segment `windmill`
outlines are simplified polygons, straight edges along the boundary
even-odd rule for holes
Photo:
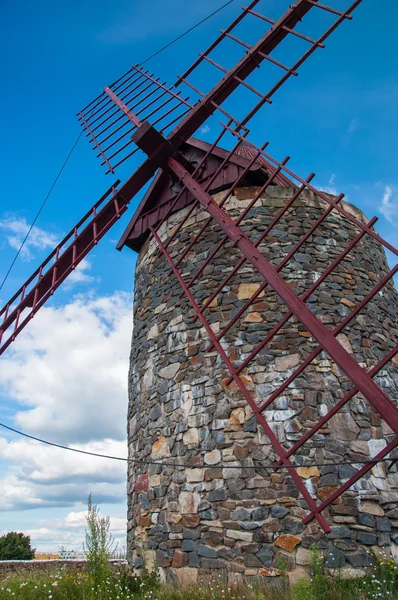
[[[189,304],[207,342],[206,352],[214,351],[230,373],[223,383],[226,389],[232,384],[244,399],[271,444],[279,465],[287,469],[294,485],[307,505],[307,513],[303,519],[305,526],[315,519],[325,533],[332,530],[323,512],[398,446],[398,409],[381,385],[373,379],[397,356],[398,345],[386,341],[386,351],[370,369],[366,369],[338,338],[346,326],[390,284],[398,269],[398,265],[372,280],[373,284],[334,328],[329,327],[308,303],[317,289],[364,238],[368,239],[377,251],[388,250],[396,258],[398,251],[372,228],[376,220],[364,221],[344,204],[342,194],[335,198],[312,186],[313,173],[304,179],[287,167],[289,156],[281,161],[268,154],[267,142],[260,147],[253,142],[248,127],[285,82],[298,74],[298,69],[325,41],[342,22],[352,20],[352,12],[361,2],[357,0],[343,12],[313,0],[296,0],[276,22],[257,11],[258,0],[253,0],[171,87],[137,64],[132,67],[77,114],[79,120],[106,173],[112,173],[132,156],[143,157],[140,165],[124,184],[116,180],[1,310],[0,355],[5,350],[79,263],[127,210],[132,198],[151,180],[151,184],[118,245],[119,250],[126,245],[138,251],[147,242],[168,267],[168,275],[181,290],[181,295]],[[314,439],[358,393],[388,426],[388,443],[318,503],[292,459],[308,440]],[[336,402],[288,448],[283,445],[265,416],[267,410],[300,376],[309,364],[321,354],[336,365],[349,384]],[[306,357],[272,393],[260,399],[254,394],[245,376],[246,370],[292,318],[300,324],[308,337],[316,342]],[[332,214],[344,221],[355,234],[308,288],[298,293],[281,272]],[[226,350],[224,338],[263,294],[265,290],[272,291],[279,300],[282,318],[268,327],[263,337],[239,364]],[[316,199],[324,209],[301,236],[293,235],[280,263],[275,265],[265,256],[261,245],[296,202],[306,195]],[[254,288],[221,331],[214,331],[206,313],[237,272],[247,264],[263,283]],[[254,241],[244,223],[259,198],[276,184],[285,187],[291,194]],[[231,253],[231,267],[204,303],[195,298],[194,288],[218,254],[228,248]],[[218,231],[218,239],[187,278],[183,262],[210,228]],[[256,182],[257,191],[238,216],[227,209],[229,198],[249,179]],[[316,10],[332,20],[317,39],[301,32],[308,14]],[[228,42],[241,48],[243,55],[230,70],[218,64],[214,57],[220,46]],[[294,37],[304,48],[292,66],[287,66],[272,56],[274,52]],[[263,25],[264,31],[255,44],[248,44],[235,34],[239,24],[250,18]],[[208,91],[203,93],[192,80],[199,69],[208,67],[219,71],[221,79]],[[279,74],[267,90],[258,90],[252,83],[252,77],[268,62]],[[192,137],[210,119],[222,121],[212,145]],[[190,219],[200,208],[206,216],[188,238],[182,234]],[[242,116],[233,116],[226,107],[229,99],[248,94],[239,104],[247,112]],[[166,227],[172,216],[175,220],[172,231]],[[188,88],[193,100],[180,90]],[[230,146],[230,151],[219,147],[224,142]],[[161,197],[165,185],[169,192]]]

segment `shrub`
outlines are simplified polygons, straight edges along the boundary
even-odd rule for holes
[[[30,536],[15,532],[10,532],[5,535],[0,537],[0,560],[31,560],[34,558],[35,550],[31,546],[31,540]]]
[[[109,562],[110,557],[115,548],[115,544],[112,536],[110,532],[110,517],[101,517],[97,505],[93,504],[91,493],[88,499],[88,509],[86,517],[87,525],[87,529],[85,535],[85,546],[87,561],[87,573],[94,587],[94,597],[100,595],[106,581],[111,579],[112,574]]]

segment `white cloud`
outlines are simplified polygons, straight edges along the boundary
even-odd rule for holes
[[[335,173],[333,173],[330,178],[328,182],[330,186],[331,185],[334,183],[335,177]]]
[[[6,407],[15,402],[16,412],[13,416],[17,428],[45,439],[87,451],[125,458],[127,452],[126,429],[128,361],[132,326],[131,294],[117,292],[110,296],[94,297],[87,294],[75,296],[66,306],[44,307],[4,355],[0,364],[0,395],[6,399]],[[3,432],[0,438],[0,516],[3,529],[18,528],[32,535],[32,545],[42,550],[58,550],[61,546],[81,550],[85,527],[84,510],[90,491],[96,504],[109,507],[102,514],[111,514],[113,533],[122,546],[125,542],[126,462],[88,456],[48,446]]]
[[[77,284],[86,283],[91,283],[96,279],[87,273],[91,268],[91,263],[88,259],[84,258],[74,270],[70,274],[63,284],[63,289],[69,289]]]
[[[43,307],[6,353],[0,364],[0,391],[23,407],[15,414],[15,421],[19,427],[34,435],[63,443],[85,443],[106,438],[123,440],[125,436],[127,400],[127,376],[132,324],[132,297],[125,293],[116,293],[111,296],[93,298],[87,295],[75,297],[69,304],[59,307]]]
[[[392,224],[396,224],[396,217],[398,210],[398,202],[392,202],[391,200],[393,196],[393,189],[390,185],[385,186],[385,187],[381,203],[379,209],[382,215]]]
[[[35,258],[32,249],[44,250],[48,248],[53,249],[57,244],[59,240],[59,235],[48,232],[38,227],[34,226],[31,231],[21,251],[20,255],[24,260],[29,261]],[[0,229],[4,232],[7,243],[15,250],[19,249],[28,232],[30,227],[25,218],[16,217],[11,215],[0,220]]]
[[[85,535],[86,523],[86,511],[73,511],[66,514],[64,518],[44,519],[39,519],[35,522],[33,527],[24,529],[24,533],[31,536],[32,546],[40,551],[56,551],[64,547],[68,550],[82,550]],[[110,525],[110,531],[115,541],[122,547],[125,545],[126,533],[126,518],[118,514],[111,516]],[[105,516],[106,513],[101,511],[100,514]],[[5,529],[2,533],[6,533]]]
[[[0,511],[16,510],[20,511],[35,508],[66,507],[86,502],[89,492],[93,494],[95,501],[114,503],[122,502],[125,498],[126,463],[103,458],[94,457],[58,449],[25,439],[9,441],[0,437],[0,457],[8,462],[8,471],[0,481],[2,492],[0,499]],[[73,447],[93,452],[122,457],[126,456],[126,442],[106,439],[95,443],[75,445]]]
[[[328,186],[320,186],[318,189],[323,191],[329,194],[336,196],[338,195],[337,190],[334,186],[326,185]]]
[[[357,128],[358,126],[358,122],[356,119],[352,119],[350,122],[346,132],[348,136],[352,135]]]
[[[210,128],[209,125],[206,124],[199,129],[200,133],[205,134],[209,132],[210,132]]]

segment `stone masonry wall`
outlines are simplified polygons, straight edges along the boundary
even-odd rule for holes
[[[149,553],[169,578],[195,577],[212,569],[225,569],[232,575],[273,575],[282,555],[290,571],[309,564],[309,546],[314,542],[326,554],[328,566],[365,567],[369,562],[367,551],[372,545],[395,551],[398,543],[398,477],[396,465],[388,472],[386,463],[377,465],[324,513],[333,530],[326,536],[315,521],[304,527],[301,519],[309,512],[289,473],[265,467],[276,460],[272,447],[234,383],[226,389],[227,369],[216,351],[206,351],[209,339],[186,298],[178,299],[181,288],[152,239],[143,246],[137,265],[135,285],[134,326],[130,365],[128,435],[130,457],[187,464],[191,467],[131,465],[128,481],[128,557],[137,569],[142,565],[142,554]],[[295,465],[317,503],[325,499],[362,465],[355,463],[375,456],[392,437],[392,432],[359,394],[296,454]],[[281,443],[288,448],[313,426],[352,386],[331,358],[321,353],[264,414]],[[388,270],[384,251],[367,235],[308,300],[308,305],[330,330],[338,324]],[[342,332],[337,339],[364,367],[370,368],[398,342],[398,295],[391,281]],[[266,399],[318,345],[303,325],[293,317],[245,370],[242,378],[256,398]],[[295,293],[303,294],[359,231],[334,210],[281,272]],[[236,366],[240,363],[287,311],[275,293],[266,289],[224,338],[223,346]],[[276,266],[325,209],[324,203],[307,190],[259,247],[268,260]],[[214,331],[219,332],[263,280],[246,262],[214,301],[206,315]],[[270,187],[244,222],[246,231],[254,240],[293,193],[294,188]],[[191,290],[202,305],[240,256],[229,242],[210,264]],[[216,225],[208,228],[181,268],[187,281],[221,235]],[[186,245],[208,214],[197,208],[169,248],[172,254]],[[398,401],[398,360],[393,361],[375,378],[392,400]],[[258,189],[238,188],[226,207],[232,217],[237,217]],[[165,240],[185,213],[185,208],[162,225],[161,236]],[[344,204],[358,219],[367,220],[357,208]]]

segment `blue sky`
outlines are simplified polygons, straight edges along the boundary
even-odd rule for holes
[[[66,4],[49,2],[31,3],[24,0],[20,3],[3,3],[0,8],[0,46],[3,93],[0,98],[2,142],[0,152],[2,199],[0,203],[0,279],[4,275],[19,242],[80,130],[75,113],[135,62],[139,62],[223,3],[219,1],[151,0],[135,3],[119,0],[114,3],[72,0]],[[252,139],[260,144],[269,139],[271,153],[280,159],[290,154],[292,168],[304,177],[315,170],[315,185],[347,194],[349,201],[359,206],[368,217],[379,216],[378,231],[396,246],[398,228],[397,121],[398,89],[398,54],[395,41],[398,4],[392,0],[384,2],[382,12],[378,0],[365,0],[354,13],[354,20],[343,24],[327,41],[325,50],[318,50],[291,81],[274,96],[274,105],[265,107],[254,124]],[[118,254],[114,247],[140,198],[135,198],[127,214],[97,246],[74,281],[64,286],[0,363],[0,419],[38,435],[84,447],[93,444],[120,454],[124,447],[128,345],[131,332],[131,309],[135,256],[129,249]],[[0,514],[0,530],[21,528],[32,532],[35,544],[44,549],[74,542],[61,536],[66,523],[81,533],[85,497],[94,490],[103,511],[114,515],[115,531],[122,540],[125,514],[124,467],[115,475],[89,461],[79,475],[74,459],[56,459],[52,449],[33,449],[29,443],[13,441],[11,436],[0,431],[0,480],[9,497]],[[70,230],[112,182],[112,175],[105,176],[88,143],[83,137],[37,223],[38,227],[0,294],[1,303],[5,302],[52,249],[53,243]],[[205,24],[147,65],[171,83],[239,12],[241,4],[237,0]],[[276,19],[287,6],[285,0],[262,0],[260,12]],[[261,30],[247,19],[238,34],[250,42]],[[107,364],[115,365],[105,383],[92,376]],[[225,44],[217,56],[228,67],[235,56]],[[314,8],[306,32],[320,28],[320,13]],[[207,91],[216,74],[198,74],[201,88]],[[263,68],[256,77],[260,87],[265,92],[269,70]],[[127,163],[117,175],[124,180],[136,165]],[[84,481],[89,471],[95,473],[90,490]],[[238,114],[241,107],[236,97],[229,107]],[[334,0],[333,7],[348,6],[348,1]],[[279,59],[289,59],[290,47]],[[48,475],[56,462],[60,469]],[[92,424],[93,411],[99,414]],[[106,429],[110,421],[118,425]]]

